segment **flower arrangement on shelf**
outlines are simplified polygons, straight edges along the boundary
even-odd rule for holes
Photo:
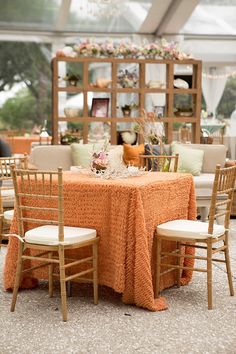
[[[124,70],[119,70],[118,74],[117,75],[117,81],[118,85],[119,85],[123,88],[132,88],[136,87],[139,79],[137,74],[136,71],[131,72],[126,69]]]
[[[73,48],[76,54],[80,56],[98,56],[102,53],[101,52],[102,49],[100,44],[93,41],[89,39],[85,39],[87,40],[82,41],[77,44],[75,44]]]
[[[118,43],[107,40],[103,42],[96,42],[91,39],[86,39],[79,42],[72,47],[67,46],[62,49],[57,51],[56,55],[60,57],[77,57],[81,56],[94,57],[109,57],[124,58],[128,57],[133,58],[160,59],[167,59],[180,60],[192,58],[191,55],[185,53],[180,50],[178,43],[174,42],[169,42],[162,38],[160,42],[149,43],[139,46],[135,44],[128,42],[124,42],[122,41]]]
[[[144,45],[142,52],[142,55],[146,58],[151,58],[149,59],[156,58],[160,57],[161,47],[160,45],[154,42],[155,43],[149,43]]]
[[[193,108],[191,106],[187,105],[180,105],[182,106],[178,106],[174,107],[174,112],[175,116],[187,117],[191,117],[193,114]]]
[[[63,80],[68,82],[69,84],[69,85],[73,86],[77,86],[77,84],[81,79],[80,75],[74,74],[69,74],[68,72],[64,78],[63,76]]]
[[[137,133],[142,135],[144,138],[145,142],[151,145],[160,145],[160,153],[163,154],[164,148],[165,133],[164,130],[163,123],[159,122],[157,117],[155,113],[153,112],[148,112],[148,113],[143,109],[141,113],[142,116],[142,120],[136,121],[136,125],[134,129]]]
[[[60,136],[60,141],[62,145],[69,145],[73,143],[79,143],[82,138],[80,134],[78,132],[77,134],[70,131],[68,131],[62,134],[62,132]]]
[[[130,117],[132,109],[133,110],[134,110],[138,109],[138,105],[133,102],[132,103],[123,105],[122,107],[121,105],[121,109],[124,117]]]

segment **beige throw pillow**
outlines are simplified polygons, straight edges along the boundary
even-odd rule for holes
[[[203,163],[204,151],[203,150],[187,148],[180,144],[176,143],[172,143],[171,147],[172,153],[172,155],[179,154],[178,169],[177,171],[180,172],[190,173],[195,176],[196,176],[200,175],[202,168]]]

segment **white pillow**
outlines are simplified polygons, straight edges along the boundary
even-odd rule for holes
[[[172,143],[171,145],[172,155],[179,154],[178,168],[178,172],[190,173],[195,176],[199,176],[201,172],[203,163],[204,152],[203,150],[186,148],[181,144],[176,143]]]
[[[69,146],[71,147],[72,159],[72,164],[75,166],[81,166],[85,168],[88,168],[90,165],[92,155],[95,150],[95,152],[101,150],[103,146],[103,144],[85,144],[73,143]]]
[[[109,160],[109,164],[112,169],[117,170],[121,167],[126,167],[126,166],[123,161],[123,145],[111,145],[109,148],[108,158]]]

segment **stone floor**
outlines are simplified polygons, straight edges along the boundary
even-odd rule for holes
[[[215,308],[211,311],[207,311],[206,275],[202,273],[195,273],[191,284],[180,289],[172,288],[164,291],[163,295],[167,298],[169,309],[161,312],[151,312],[132,306],[125,305],[121,302],[120,295],[105,287],[100,288],[100,300],[97,306],[93,305],[91,288],[85,285],[80,287],[74,286],[72,296],[68,299],[69,319],[67,323],[62,322],[59,310],[60,306],[59,292],[57,291],[54,298],[48,299],[46,283],[42,282],[39,289],[20,291],[15,314],[9,311],[12,294],[3,290],[2,281],[2,272],[6,248],[0,252],[0,354],[65,354],[76,353],[80,354],[91,353],[95,354],[152,353],[169,354],[184,353],[188,354],[197,353],[203,353],[236,354],[236,297],[230,297],[228,291],[227,280],[223,264],[214,265],[214,286]],[[231,262],[233,274],[234,285],[236,289],[236,220],[232,220],[231,227]]]

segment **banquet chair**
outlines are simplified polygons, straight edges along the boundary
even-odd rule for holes
[[[19,238],[19,249],[15,282],[11,307],[11,311],[14,312],[21,278],[26,272],[30,272],[36,269],[47,266],[48,267],[49,289],[49,297],[53,297],[53,278],[59,277],[61,293],[61,308],[63,321],[67,321],[67,306],[66,283],[72,279],[91,282],[93,283],[93,288],[94,304],[98,303],[97,257],[97,250],[98,238],[95,229],[66,226],[64,224],[64,213],[63,184],[62,167],[55,171],[44,171],[22,170],[18,169],[11,167],[15,191],[18,228],[18,235],[14,235]],[[91,248],[91,252],[84,257],[77,258],[68,258],[67,251],[81,248]],[[27,260],[40,262],[37,266],[34,262],[26,267]],[[92,278],[86,279],[82,277],[88,274],[92,274]],[[28,252],[34,249],[34,252]],[[56,268],[59,269],[56,273]]]
[[[141,163],[142,167],[146,167],[146,170],[154,172],[154,171],[165,172],[177,172],[178,164],[179,154],[175,154],[177,155],[140,155]]]
[[[155,296],[158,297],[161,289],[161,279],[162,275],[173,270],[177,272],[177,284],[179,288],[181,284],[181,271],[186,270],[203,272],[207,273],[208,309],[213,309],[212,282],[212,270],[213,262],[222,262],[226,264],[226,268],[229,286],[230,296],[234,295],[229,255],[229,244],[228,239],[230,219],[230,215],[232,204],[236,175],[236,166],[225,168],[221,168],[219,164],[216,167],[210,207],[209,219],[208,223],[199,221],[183,220],[179,219],[166,222],[157,226],[156,231],[156,255],[157,257],[155,278],[156,276],[155,292]],[[196,254],[183,255],[182,251],[185,246],[200,249],[207,254],[194,256]],[[176,245],[176,249],[171,252],[166,252],[162,246],[162,241],[173,241]],[[201,260],[206,261],[206,266],[194,267],[194,260]],[[221,216],[224,218],[224,225],[219,225],[215,223],[215,219]],[[224,252],[224,259],[219,257],[215,258],[215,254]],[[177,264],[173,264],[169,259],[175,260]],[[222,196],[226,197],[222,200]]]
[[[0,158],[0,250],[2,246],[6,246],[5,242],[8,238],[7,233],[9,232],[9,228],[13,218],[14,212],[14,188],[11,174],[10,165],[14,165],[18,168],[28,168],[28,157],[26,153],[23,157],[8,157]]]

